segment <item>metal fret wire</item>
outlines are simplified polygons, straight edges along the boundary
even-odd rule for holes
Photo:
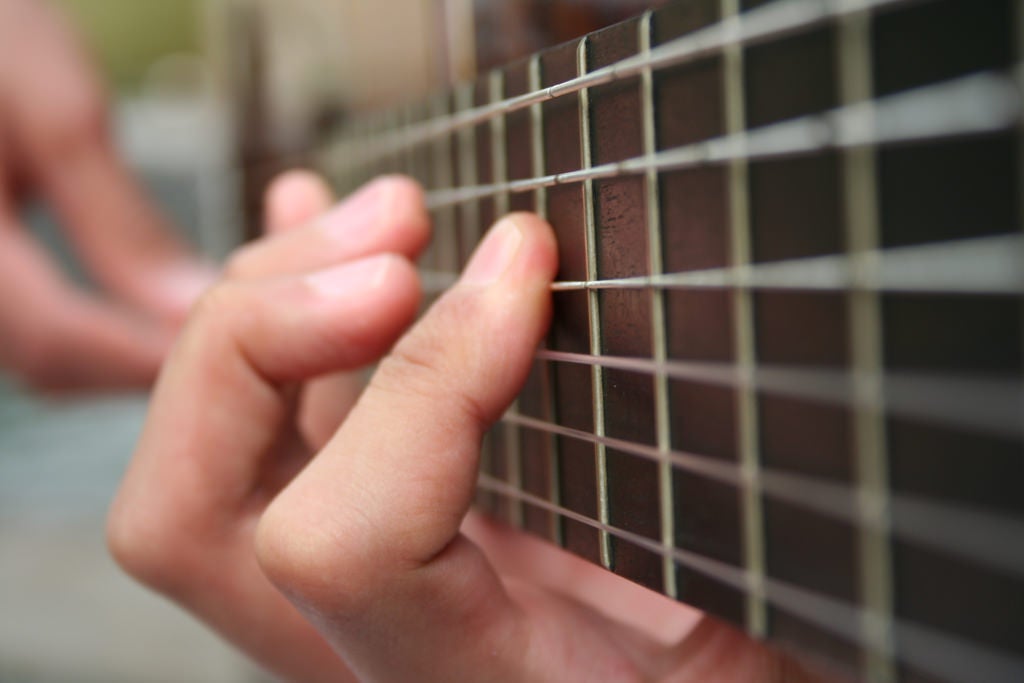
[[[801,117],[750,130],[739,128],[724,136],[596,167],[498,184],[459,187],[431,192],[427,197],[428,207],[433,208],[505,192],[522,192],[555,185],[655,171],[666,171],[733,162],[739,159],[758,160],[808,154],[829,149],[843,149],[984,133],[1004,130],[1019,123],[1021,90],[1010,75],[989,72],[959,78],[870,101],[842,106],[824,114]]]
[[[530,124],[532,173],[537,177],[545,173],[546,162],[544,146],[543,107],[538,102],[530,107]],[[558,441],[555,435],[549,432],[547,438],[548,466],[547,470],[549,484],[548,499],[557,505],[561,503]],[[553,383],[550,363],[541,363],[541,374],[544,414],[549,415],[553,421],[558,422],[555,403],[553,399]],[[532,90],[538,90],[542,85],[541,61],[539,55],[533,55],[529,60],[528,87]],[[547,189],[539,186],[535,191],[534,211],[542,218],[547,218]],[[551,515],[550,537],[558,546],[564,546],[564,537],[561,519],[556,515]]]
[[[507,159],[506,122],[504,114],[490,118],[491,176],[497,185],[502,186],[507,184]],[[506,469],[509,484],[517,488],[522,488],[521,446],[521,436],[518,429],[513,426],[504,431],[505,445]],[[491,102],[501,101],[504,97],[504,74],[499,71],[492,71],[488,79],[488,95]],[[507,191],[495,193],[494,206],[496,215],[500,216],[509,212],[509,195]],[[520,528],[523,524],[523,508],[520,501],[510,501],[511,505],[510,514],[512,523]],[[518,397],[513,403],[512,409],[518,409]]]
[[[666,455],[658,461],[658,486],[659,516],[662,543],[667,549],[675,544],[674,496],[672,482],[672,467],[667,455],[671,448],[671,421],[669,412],[668,383],[665,374],[656,373],[653,378],[655,413],[655,427],[659,451]],[[645,176],[645,188],[649,273],[653,277],[659,276],[664,272],[662,252],[659,176],[655,170],[648,170]],[[653,70],[648,67],[643,70],[641,78],[641,95],[644,154],[650,156],[657,152]],[[657,361],[664,361],[667,356],[667,332],[663,289],[653,288],[650,293],[652,337],[652,357]],[[638,24],[640,55],[648,56],[652,48],[653,12],[647,11]],[[663,592],[674,599],[678,596],[675,567],[668,553],[662,556]]]
[[[760,475],[760,486],[764,495],[797,505],[831,518],[880,530],[891,523],[893,535],[936,548],[957,556],[965,557],[1012,575],[1024,578],[1024,549],[1018,541],[1024,534],[1024,522],[1011,518],[952,504],[935,503],[896,493],[887,495],[860,492],[857,488],[816,477],[762,467]],[[738,464],[702,455],[671,450],[666,454],[654,446],[608,437],[600,437],[588,432],[514,413],[507,413],[501,419],[527,428],[593,443],[597,443],[653,461],[667,457],[673,466],[719,482],[739,487],[749,486],[750,478]],[[889,520],[885,516],[893,511],[900,513]],[[869,505],[861,506],[861,497],[867,497]]]
[[[438,243],[437,248],[429,250],[428,255],[439,270],[454,264],[443,263],[443,254],[454,253],[456,244],[455,225],[455,213],[462,207],[452,206],[439,210],[437,220],[442,225],[446,225],[449,229],[436,231],[434,237]],[[439,139],[435,142],[433,151],[434,167],[431,178],[442,187],[454,184],[454,177],[453,160],[450,151],[450,139]],[[447,94],[433,99],[431,106],[434,117],[449,110],[451,102]]]
[[[854,395],[865,397],[853,408],[854,452],[858,510],[857,528],[859,593],[864,606],[877,617],[860,621],[865,641],[893,643],[893,612],[891,539],[888,515],[889,508],[888,459],[885,425],[884,386],[867,378],[884,373],[881,302],[875,290],[851,290],[847,296],[848,306],[850,360]],[[878,200],[875,189],[875,149],[871,147],[848,148],[842,157],[844,179],[846,239],[848,254],[877,250],[879,241]],[[847,106],[871,106],[873,94],[870,15],[866,12],[846,15],[839,23],[839,85],[843,103]],[[891,683],[898,678],[893,658],[884,652],[868,649],[862,654],[866,679],[880,683]],[[864,524],[867,519],[875,520],[875,525]]]
[[[587,179],[583,181],[584,203],[585,255],[587,278],[597,279],[597,239],[595,222],[593,180]],[[609,522],[606,449],[603,443],[595,442],[595,462],[599,520],[605,525]],[[587,88],[578,90],[582,162],[582,170],[590,169],[592,162],[589,92]],[[596,435],[605,436],[603,367],[596,365],[591,366],[594,431]],[[601,318],[598,291],[592,290],[587,292],[589,328],[589,344],[591,354],[602,354]],[[582,77],[587,73],[589,38],[583,37],[577,45],[577,73]],[[607,532],[599,531],[600,559],[605,568],[612,568],[611,540]]]
[[[1013,34],[1016,51],[1015,56],[1019,63],[1024,63],[1024,1],[1018,0],[1015,4],[1013,19],[1016,25]],[[1017,157],[1017,168],[1019,177],[1024,178],[1024,116],[1018,119],[1017,132],[1018,137],[1016,153]],[[1019,92],[1024,93],[1024,67],[1019,67],[1016,72],[1016,79]],[[1018,219],[1024,225],[1024,193],[1020,193],[1018,200]],[[1019,312],[1022,328],[1024,328],[1024,298],[1020,300]],[[1015,545],[1019,546],[1024,535],[1018,534],[1016,538]],[[1024,344],[1022,344],[1021,353],[1024,359]],[[1024,263],[1024,259],[1020,259],[1020,263]],[[1024,414],[1021,421],[1024,422]]]
[[[459,153],[460,172],[459,179],[461,184],[476,184],[479,180],[479,173],[477,157],[476,138],[474,129],[467,128],[458,131],[457,141]],[[460,240],[466,237],[467,233],[471,233],[475,242],[479,237],[479,228],[480,220],[479,205],[477,201],[468,201],[460,205],[462,219],[459,227],[461,234],[456,237],[456,256],[460,250]],[[472,106],[474,96],[473,85],[468,84],[456,90],[456,107],[460,108]]]
[[[781,0],[743,13],[727,16],[721,22],[666,43],[653,50],[647,55],[637,55],[562,83],[498,102],[461,111],[450,116],[423,122],[400,130],[394,130],[369,143],[344,139],[333,145],[330,153],[339,155],[353,165],[369,163],[405,148],[422,144],[433,138],[482,123],[495,116],[519,110],[537,103],[576,93],[584,89],[639,75],[645,68],[660,69],[690,61],[733,47],[740,48],[811,29],[841,18],[849,13],[912,4],[922,0]]]
[[[1023,660],[913,622],[897,619],[893,623],[893,630],[900,642],[900,659],[930,673],[961,683],[972,683],[976,680],[1017,682],[1024,668]],[[878,619],[878,615],[845,602],[767,576],[764,580],[763,595],[774,606],[795,615],[849,642],[857,643],[893,656],[891,643],[864,641],[859,625],[862,621]],[[587,525],[657,554],[665,551],[660,543],[591,518],[509,486],[504,482],[482,474],[478,482],[480,487],[503,496],[514,497],[524,502]],[[719,582],[744,592],[751,591],[746,572],[726,563],[679,548],[671,548],[673,560]]]
[[[763,637],[767,633],[768,614],[763,589],[766,573],[766,535],[763,504],[760,488],[760,446],[757,395],[752,386],[739,386],[736,395],[739,463],[747,484],[739,493],[743,555],[751,587],[746,596],[747,630],[754,636]],[[733,267],[745,268],[751,261],[751,229],[749,211],[748,156],[742,146],[728,163],[729,232],[730,262]],[[740,46],[730,45],[724,51],[724,85],[725,129],[728,136],[741,135],[746,128],[746,106],[744,90],[744,51]],[[733,313],[735,360],[737,371],[748,374],[756,366],[754,302],[751,290],[736,288],[731,293]],[[738,0],[721,0],[720,10],[723,21],[737,20],[741,12]]]

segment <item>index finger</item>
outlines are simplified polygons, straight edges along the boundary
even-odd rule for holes
[[[260,523],[257,547],[265,571],[364,675],[414,678],[424,667],[437,665],[436,653],[454,642],[464,646],[454,670],[431,669],[436,680],[464,680],[471,670],[489,670],[524,645],[519,614],[483,556],[459,532],[459,525],[472,500],[482,434],[511,401],[524,379],[549,318],[549,286],[556,268],[555,241],[548,225],[534,216],[520,214],[498,223],[478,250],[459,283],[445,294],[384,362],[339,432],[307,469],[277,498]]]

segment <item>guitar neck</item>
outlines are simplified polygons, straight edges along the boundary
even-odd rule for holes
[[[516,404],[488,437],[482,460],[479,506],[623,576],[731,621],[751,634],[829,661],[860,678],[881,681],[1024,681],[1024,501],[1017,489],[1024,473],[1024,238],[1022,228],[1020,80],[1023,4],[1016,0],[776,0],[683,0],[494,71],[424,103],[353,121],[324,156],[324,165],[343,190],[382,172],[408,172],[425,184],[435,223],[435,240],[424,261],[425,279],[434,295],[455,277],[488,224],[507,210],[535,211],[550,220],[561,244],[553,329]]]

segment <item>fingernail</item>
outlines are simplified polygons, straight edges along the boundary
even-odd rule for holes
[[[523,240],[523,235],[516,221],[508,216],[494,226],[474,254],[462,277],[462,283],[477,286],[483,286],[491,284],[500,278],[514,261]]]
[[[217,273],[213,267],[204,263],[189,263],[174,266],[153,274],[152,279],[159,289],[161,296],[169,307],[185,314],[200,295],[216,281]]]
[[[384,280],[393,258],[387,255],[381,255],[328,269],[307,276],[306,281],[311,288],[324,297],[333,298],[371,291],[380,285]]]

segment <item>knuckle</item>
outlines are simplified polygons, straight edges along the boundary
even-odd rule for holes
[[[294,526],[277,511],[279,507],[275,505],[266,512],[258,523],[254,539],[254,546],[257,560],[263,571],[272,582],[284,589],[289,589],[304,573],[301,560],[294,544]]]
[[[106,539],[108,550],[116,562],[130,575],[137,576],[147,573],[146,569],[153,563],[149,562],[151,553],[146,552],[147,544],[143,542],[147,535],[141,532],[134,516],[119,508],[115,508],[110,513],[107,520],[106,533]]]
[[[223,281],[204,292],[194,305],[191,316],[195,320],[204,325],[214,322],[219,323],[229,318],[238,305],[238,298],[237,286],[229,281]]]
[[[476,386],[476,381],[462,381],[467,374],[475,375],[475,360],[461,353],[456,366],[451,364],[452,349],[448,348],[449,336],[442,333],[440,327],[449,328],[445,325],[421,325],[410,335],[397,344],[380,365],[374,379],[375,385],[387,393],[412,396],[425,402],[444,404],[451,415],[456,418],[468,419],[471,423],[482,424],[489,422],[489,413],[467,387]],[[448,321],[453,325],[463,325],[454,321]]]
[[[257,561],[266,577],[289,597],[301,603],[312,604],[336,614],[354,614],[370,607],[384,580],[374,547],[376,536],[370,521],[357,515],[346,515],[344,511],[336,510],[329,520],[319,518],[316,512],[298,507],[284,507],[279,499],[266,511],[257,526],[254,542]]]
[[[106,538],[108,550],[113,558],[124,571],[138,581],[164,594],[174,594],[181,584],[181,575],[174,569],[182,560],[184,546],[178,541],[177,524],[159,511],[155,513],[148,506],[146,514],[140,514],[139,510],[129,508],[120,501],[116,501],[107,519]]]
[[[427,403],[442,399],[443,389],[440,385],[445,381],[445,369],[439,360],[441,351],[439,340],[432,339],[433,335],[426,334],[421,328],[416,330],[416,334],[401,340],[382,361],[372,379],[373,386],[388,395],[409,396]]]
[[[223,270],[224,278],[228,280],[241,279],[248,277],[254,270],[255,263],[258,252],[255,245],[250,244],[239,248],[230,255],[225,264]]]

